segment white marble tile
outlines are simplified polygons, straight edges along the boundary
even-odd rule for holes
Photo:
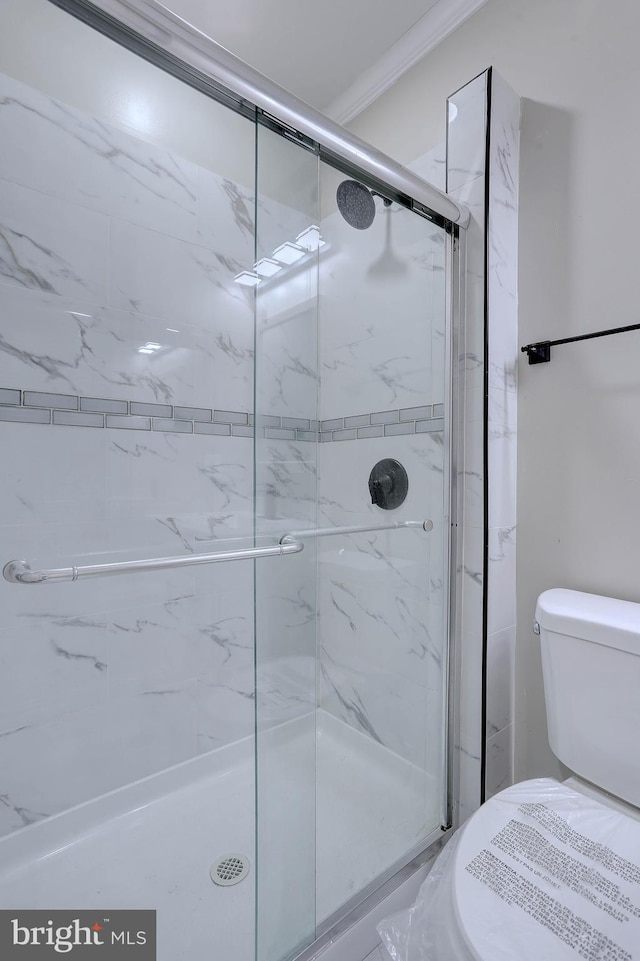
[[[480,782],[479,775],[483,743],[481,690],[482,666],[483,559],[483,529],[465,526],[462,586],[463,593],[462,608],[462,646],[460,692],[460,723],[458,744],[460,767],[461,796],[465,796],[467,808],[480,799]]]
[[[253,619],[247,610],[245,597],[224,605],[213,581],[211,598],[192,595],[171,596],[154,605],[136,605],[106,614],[109,655],[109,692],[121,696],[138,693],[153,686],[180,682],[202,674],[227,674],[231,670],[253,667]]]
[[[489,380],[490,386],[496,389],[508,390],[514,394],[517,389],[517,370],[519,361],[520,347],[518,340],[517,313],[517,288],[507,286],[506,275],[508,271],[497,267],[492,252],[490,256],[489,273],[489,314],[491,331],[490,336]],[[489,243],[494,244],[496,234],[491,234]],[[517,265],[514,265],[513,278],[517,277]]]
[[[515,597],[516,527],[489,529],[489,554],[488,581],[490,586],[488,591],[487,632],[491,634],[515,624]]]
[[[489,393],[488,454],[489,528],[515,526],[516,518],[516,438],[517,426],[516,395],[509,391],[490,388]]]
[[[407,547],[391,550],[384,534],[352,546],[346,538],[321,553],[320,611],[324,649],[330,657],[348,657],[353,667],[373,665],[410,680],[432,691],[441,689],[443,648],[441,580],[436,592],[429,588],[428,555],[411,559],[406,556]],[[388,564],[383,558],[390,549],[392,555]]]
[[[484,282],[483,278],[476,278],[469,276],[467,280],[465,295],[466,301],[465,342],[459,358],[459,365],[460,373],[468,387],[484,387],[484,349],[485,345],[484,324],[485,301]]]
[[[104,132],[104,151],[109,161],[109,177],[104,180],[108,189],[107,202],[110,215],[191,242],[197,242],[197,188],[198,168],[191,162],[115,128],[109,128],[99,123]]]
[[[346,656],[330,659],[323,649],[321,661],[322,681],[322,705],[324,709],[423,770],[429,770],[429,758],[428,745],[424,733],[427,729],[427,700],[424,688],[394,674],[382,671],[374,666],[363,666],[359,660],[356,667],[348,666]],[[411,718],[411,724],[407,723],[407,718]]]
[[[63,200],[78,204],[192,241],[196,240],[196,168],[194,164],[58,101],[23,83],[1,75],[0,132],[4,146],[0,160],[0,177]],[[28,149],[32,143],[46,143],[47,150]]]
[[[336,212],[322,221],[322,231],[329,245],[329,251],[321,257],[320,274],[322,340],[321,345],[321,417],[328,418],[371,411],[441,402],[442,379],[442,348],[438,340],[434,351],[432,331],[434,323],[441,324],[444,312],[444,247],[442,233],[402,208],[393,206],[379,210],[369,231],[354,231]],[[402,337],[388,319],[393,316],[403,316]]]
[[[482,529],[484,522],[484,426],[482,421],[475,421],[468,424],[465,434],[465,452],[464,467],[462,472],[463,490],[463,514],[465,526]]]
[[[358,442],[342,442],[320,443],[318,455],[319,487],[318,515],[321,526],[357,525],[360,517],[373,518],[373,510],[368,493],[367,481],[368,475],[363,479],[360,472]],[[376,462],[372,460],[371,467]]]
[[[315,444],[283,439],[264,439],[256,441],[256,496],[260,515],[263,519],[262,530],[266,532],[274,529],[284,533],[287,529],[314,526],[315,510],[318,485],[317,476],[317,448]]]
[[[483,175],[450,191],[452,198],[465,204],[469,209],[471,218],[465,233],[466,245],[466,274],[467,284],[470,280],[479,279],[484,280],[485,266],[485,241],[486,179]]]
[[[105,140],[106,129],[91,117],[48,97],[35,88],[2,74],[0,78],[0,136],[3,146],[0,162],[0,177],[58,198],[106,212],[103,182],[108,166],[105,155],[108,149]],[[46,144],[46,149],[32,149],[32,144]]]
[[[154,520],[151,525],[120,524],[105,520],[99,523],[72,523],[2,527],[3,540],[8,558],[27,558],[34,569],[66,567],[104,562],[141,559],[183,553],[175,544],[175,534]],[[45,583],[32,590],[24,590],[1,579],[0,584],[4,623],[13,629],[15,620],[34,613],[59,617],[90,616],[131,605],[152,603],[159,597],[173,596],[173,592],[188,593],[193,591],[193,569],[179,570],[160,570],[128,576],[121,575],[98,579],[90,578],[72,582]]]
[[[0,737],[0,767],[12,775],[2,792],[5,806],[12,808],[21,822],[25,824],[66,809],[86,800],[170,766],[193,755],[195,750],[195,719],[193,686],[188,684],[150,690],[136,697],[114,701],[107,705],[76,713],[68,713],[50,721],[23,727]]]
[[[253,492],[253,446],[250,439],[201,435],[182,435],[112,430],[107,433],[109,443],[106,476],[109,518],[114,522],[131,526],[143,518],[157,531],[160,527],[164,536],[168,533],[176,551],[202,552],[205,539],[247,537],[252,528],[251,516]]]
[[[266,287],[258,292],[256,304],[257,323],[256,404],[258,411],[271,415],[317,419],[319,382],[318,363],[318,317],[316,297],[317,282],[315,271],[309,270],[296,281],[308,289],[299,304],[289,302],[290,285]]]
[[[27,723],[46,722],[62,714],[91,708],[107,702],[108,660],[104,619],[92,616],[54,617],[25,612],[20,620],[0,632],[0,727],[3,733]]]
[[[179,329],[182,321],[205,332],[232,329],[245,337],[246,344],[253,332],[252,302],[240,285],[234,283],[233,277],[244,265],[204,247],[186,243],[178,239],[113,218],[110,223],[111,260],[109,294],[111,306],[164,318],[168,321],[167,326]]]
[[[134,312],[87,304],[49,294],[0,285],[0,349],[4,382],[26,389],[69,392],[86,396],[246,411],[251,409],[253,396],[253,349],[244,330],[223,329],[204,332],[185,323],[175,330],[166,318],[156,318]],[[150,342],[160,345],[151,355],[138,350]]]
[[[395,750],[404,751],[416,763],[426,764],[434,771],[439,763],[433,752],[425,754],[418,737],[406,744],[396,722],[393,700],[399,691],[421,687],[429,693],[423,704],[408,693],[405,717],[411,716],[414,731],[441,727],[441,666],[443,646],[443,560],[442,549],[443,505],[442,478],[444,453],[441,434],[424,434],[320,445],[320,509],[323,525],[385,523],[389,518],[370,504],[367,481],[374,462],[386,456],[401,460],[409,474],[409,497],[391,519],[434,520],[433,532],[403,531],[349,535],[321,544],[320,615],[324,677],[322,703],[333,713]]]
[[[372,665],[399,675],[429,689],[439,690],[442,666],[442,634],[432,636],[429,627],[430,600],[426,583],[425,561],[410,561],[396,554],[392,567],[385,564],[372,553],[350,549],[346,538],[328,550],[322,552],[320,561],[322,634],[324,639],[324,649],[329,657],[347,656],[354,667]],[[419,588],[405,579],[404,575],[412,565],[422,582]],[[377,551],[384,546],[379,535],[375,544]]]
[[[491,386],[516,392],[517,386],[518,341],[517,336],[518,208],[520,99],[494,69],[492,73],[491,135],[489,176],[490,210],[488,233],[488,261],[490,324],[490,337],[493,345],[489,374]]]
[[[231,279],[253,253],[251,226],[244,223],[239,189],[204,170],[198,180],[195,166],[21,86],[1,85],[0,125],[6,134],[0,164],[3,232],[0,339],[1,382],[27,389],[241,411],[252,410],[254,303]],[[247,734],[253,726],[253,570],[248,562],[223,571],[220,566],[43,586],[30,593],[1,581],[3,617],[0,657],[10,668],[12,682],[2,696],[0,753],[7,778],[0,789],[2,822],[11,829],[192,756],[211,730],[203,705],[214,711],[216,744]],[[251,439],[120,431],[75,431],[4,424],[1,432],[11,468],[3,477],[1,529],[8,556],[25,557],[43,568],[249,545],[252,531],[253,447]],[[283,493],[297,491],[301,464],[306,483],[306,458],[295,452],[284,472]],[[107,274],[107,214],[112,217],[110,278]],[[240,675],[251,687],[234,697],[234,676]],[[36,139],[48,142],[49,152],[24,151]],[[147,341],[162,345],[152,356],[139,353]],[[120,307],[107,306],[107,281]],[[277,670],[269,688],[277,694]]]
[[[106,434],[101,430],[69,431],[45,425],[27,425],[10,423],[2,425],[4,467],[2,482],[3,495],[0,499],[0,523],[7,526],[20,525],[41,526],[70,523],[95,522],[105,517]]]
[[[501,631],[489,635],[487,639],[487,711],[486,738],[492,737],[514,721],[513,689],[513,677],[515,650],[515,625]]]
[[[62,298],[49,293],[28,291],[0,285],[0,352],[4,382],[28,389],[68,392],[87,396],[211,407],[216,406],[215,349],[213,338],[185,325],[179,330],[168,330],[166,320]],[[149,342],[159,343],[160,347],[154,354],[141,353],[138,349]],[[220,390],[219,396],[229,403],[226,393]]]
[[[501,732],[511,723],[511,633],[514,619],[515,555],[515,448],[516,412],[508,391],[514,392],[513,355],[517,351],[515,325],[515,261],[518,237],[514,232],[512,178],[518,174],[512,160],[517,154],[512,122],[514,99],[507,97],[495,72],[493,74],[488,256],[489,359],[490,386],[488,422],[489,565],[487,575],[489,649],[487,734]],[[473,688],[481,676],[482,557],[483,523],[482,431],[478,429],[472,408],[477,412],[483,392],[484,254],[484,164],[486,125],[486,73],[451,98],[458,112],[449,126],[448,150],[449,184],[457,199],[467,202],[472,214],[467,250],[466,329],[461,364],[468,392],[465,449],[465,528],[462,677],[461,764],[461,814],[464,819],[477,805],[479,797],[473,785],[479,774],[481,740],[479,718]],[[488,766],[494,765],[486,784],[494,790],[504,774],[504,753],[496,740],[489,742]]]
[[[476,755],[467,751],[463,748],[457,747],[456,753],[459,760],[460,770],[459,795],[457,800],[460,826],[481,806],[481,772],[482,768],[480,754]]]
[[[255,230],[255,197],[252,191],[232,181],[222,178],[215,173],[204,168],[198,168],[198,197],[197,210],[199,242],[205,246],[218,251],[224,251],[226,256],[243,265],[244,269],[251,269],[254,260]]]
[[[465,425],[479,422],[483,424],[484,416],[484,389],[479,386],[469,386],[465,392]]]
[[[242,669],[225,671],[221,677],[219,673],[198,678],[196,698],[197,704],[196,736],[197,740],[197,753],[202,754],[207,753],[226,744],[252,734],[255,726],[255,688],[253,671],[249,666]]]
[[[487,741],[487,754],[485,780],[486,800],[513,783],[513,726],[509,725]]]
[[[318,552],[317,544],[310,538],[305,540],[304,551],[287,557],[267,559],[256,568],[257,651],[258,655],[258,664],[268,669],[270,664],[278,662],[289,663],[288,659],[313,655],[315,651],[317,626],[318,586],[317,582]],[[273,537],[266,539],[268,543],[278,542],[280,536],[277,532]]]
[[[32,290],[49,292],[60,296],[75,297],[81,302],[106,302],[107,289],[108,239],[108,220],[104,215],[0,179],[0,283]]]
[[[447,172],[447,190],[451,191],[485,173],[485,146],[487,115],[486,107],[487,73],[485,72],[474,79],[448,98]]]
[[[255,687],[256,709],[256,722],[258,729],[263,731],[281,723],[297,718],[312,716],[317,705],[318,667],[315,648],[305,643],[302,637],[300,647],[294,655],[266,658],[259,653]],[[257,649],[260,642],[259,631],[256,642]]]
[[[317,540],[307,539],[303,552],[287,557],[259,562],[256,566],[255,595],[257,684],[256,695],[257,724],[261,730],[313,711],[317,702],[316,654],[317,650]],[[317,444],[266,438],[256,441],[256,517],[261,543],[277,543],[286,532],[317,527],[318,460]]]
[[[311,225],[319,225],[320,209],[320,179],[323,174],[323,167],[316,154],[309,151],[301,150],[286,139],[265,127],[258,125],[256,129],[257,168],[256,173],[257,210],[256,215],[256,253],[258,258],[271,256],[273,250],[286,241],[295,242],[297,235]]]

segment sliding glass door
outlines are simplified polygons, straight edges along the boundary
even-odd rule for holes
[[[390,202],[293,143],[261,128],[258,134],[257,256],[277,263],[256,287],[256,493],[258,534],[292,532],[305,549],[281,565],[256,570],[256,640],[258,895],[258,960],[267,961],[291,956],[420,849],[442,823],[445,791],[449,503],[448,494],[448,390],[449,332],[446,328],[448,233],[394,201]]]

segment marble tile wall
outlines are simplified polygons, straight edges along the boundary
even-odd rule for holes
[[[0,422],[7,467],[0,482],[0,527],[6,554],[51,567],[248,545],[253,532],[254,480],[259,535],[267,539],[295,527],[376,522],[383,513],[369,503],[366,481],[372,465],[383,456],[401,459],[411,476],[410,496],[397,518],[434,519],[433,532],[403,531],[324,542],[259,574],[257,598],[261,649],[258,692],[262,720],[269,725],[322,706],[423,768],[439,772],[442,699],[443,551],[444,249],[440,232],[417,216],[381,204],[373,230],[356,233],[334,212],[321,221],[328,248],[311,261],[284,284],[266,284],[257,299],[258,387],[254,424],[254,294],[232,280],[256,258],[252,191],[4,77],[0,107]],[[237,564],[31,588],[1,583],[0,659],[6,688],[0,700],[0,832],[6,832],[252,732],[254,720],[254,584],[251,564]],[[482,344],[470,326],[461,360],[468,395],[466,516],[471,517],[482,497],[474,416],[481,387]],[[295,209],[280,204],[259,183],[257,256],[265,255],[318,218],[311,195]],[[479,526],[466,531],[464,571],[471,613],[482,585]],[[482,217],[476,166],[459,164],[455,190]],[[496,423],[513,421],[512,381],[501,382],[496,358],[493,406]],[[502,515],[492,529],[496,558],[510,552],[510,519]],[[508,611],[494,603],[496,648],[508,643]],[[315,662],[316,607],[320,610],[321,658]],[[496,738],[509,729],[509,715],[497,715]],[[424,159],[440,175],[444,157]],[[479,303],[472,272],[468,301]],[[496,252],[495,275],[504,278],[504,264]],[[251,437],[259,429],[256,464]]]
[[[433,518],[433,532],[407,530],[333,537],[319,543],[320,703],[323,708],[439,779],[442,759],[443,559],[445,522],[443,517],[444,311],[444,238],[438,229],[407,211],[378,203],[376,218],[369,230],[353,230],[336,211],[322,219],[322,234],[330,248],[320,259],[320,392],[321,440],[342,441],[319,445],[319,526],[379,524],[392,520]],[[409,494],[403,506],[389,513],[371,505],[367,481],[374,463],[387,456],[401,461],[409,476]],[[324,190],[334,192],[340,177],[326,174]]]
[[[482,789],[487,798],[512,782],[513,656],[515,609],[515,478],[516,456],[515,376],[517,353],[517,223],[518,145],[520,100],[493,69],[478,76],[449,99],[447,171],[449,193],[469,206],[472,218],[467,234],[467,268],[465,346],[460,359],[465,391],[465,461],[463,487],[464,541],[462,572],[463,589],[460,757],[460,817],[463,821],[480,803]],[[486,729],[482,731],[480,694],[482,689],[483,657],[482,614],[486,602]],[[484,786],[480,778],[482,753],[486,756]],[[488,461],[484,464],[484,431]],[[486,524],[484,511],[485,495],[487,499]],[[485,330],[487,338],[485,367]]]
[[[253,532],[253,297],[232,281],[235,274],[254,261],[254,201],[250,190],[52,99],[8,77],[0,78],[0,425],[4,463],[0,485],[0,534],[5,562],[14,556],[47,567],[189,553],[250,544]],[[0,833],[4,833],[253,732],[253,567],[239,563],[73,583],[27,587],[0,581],[0,771]]]
[[[489,213],[487,229],[488,313],[489,358],[488,365],[488,566],[487,655],[486,795],[490,796],[513,782],[513,684],[516,610],[516,523],[517,375],[518,352],[517,329],[518,213],[520,99],[499,74],[492,68],[489,157]]]
[[[317,512],[318,368],[318,253],[312,254],[258,286],[256,300],[256,412],[257,428],[264,422],[264,435],[259,430],[256,441],[256,531],[271,542],[277,542],[285,532],[316,527]],[[256,572],[256,659],[258,668],[257,711],[258,730],[316,709],[316,543],[308,541],[303,552],[280,563],[259,565]],[[261,198],[256,221],[256,258],[269,257],[275,249],[318,221],[318,157],[263,127],[258,131],[258,193]],[[265,825],[281,818],[293,825],[295,814],[280,797],[271,808],[262,807],[260,813]],[[271,773],[278,768],[278,758],[265,752],[258,738],[260,765],[258,788],[272,780]],[[294,182],[288,208],[276,202],[274,196],[287,191],[282,186]],[[314,773],[300,769],[297,774],[306,781]],[[313,833],[313,824],[301,824]]]
[[[458,561],[457,577],[461,595],[459,670],[460,686],[460,713],[456,749],[459,781],[458,798],[458,817],[461,824],[480,805],[481,797],[483,739],[481,730],[483,670],[483,620],[485,575],[484,560],[484,381],[485,321],[484,284],[485,218],[485,164],[487,76],[482,74],[448,98],[447,157],[447,189],[454,198],[466,203],[472,215],[465,236],[466,250],[464,335],[461,339],[459,358],[459,374],[463,396],[464,430],[461,445],[462,472],[459,478],[459,501],[462,514],[462,556]]]

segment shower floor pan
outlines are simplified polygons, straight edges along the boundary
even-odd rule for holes
[[[85,909],[147,908],[157,910],[158,961],[210,961],[211,957],[253,961],[255,920],[255,832],[253,739],[249,738],[130,785],[0,839],[0,908]],[[317,747],[316,919],[327,917],[438,824],[438,801],[432,781],[425,773],[323,711],[319,711]],[[308,755],[311,718],[299,718],[270,731],[273,764],[283,764],[290,792],[296,756]],[[214,861],[227,854],[247,855],[252,864],[248,876],[235,886],[223,887],[213,884],[209,872]],[[288,867],[282,862],[269,868],[271,876]],[[310,892],[303,893],[307,908]]]

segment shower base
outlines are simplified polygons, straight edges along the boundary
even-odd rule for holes
[[[253,739],[249,738],[128,786],[0,839],[0,908],[84,909],[148,908],[157,910],[158,961],[207,961],[213,958],[253,961],[255,921],[255,816]],[[439,803],[435,784],[425,773],[321,710],[318,714],[317,754],[316,917],[320,922],[406,852],[439,823]],[[311,718],[299,718],[269,732],[273,754],[284,765],[295,764],[296,752],[308,752]],[[243,881],[227,888],[214,885],[209,874],[212,863],[228,853],[249,856],[252,869]],[[274,865],[272,875],[287,866]]]

